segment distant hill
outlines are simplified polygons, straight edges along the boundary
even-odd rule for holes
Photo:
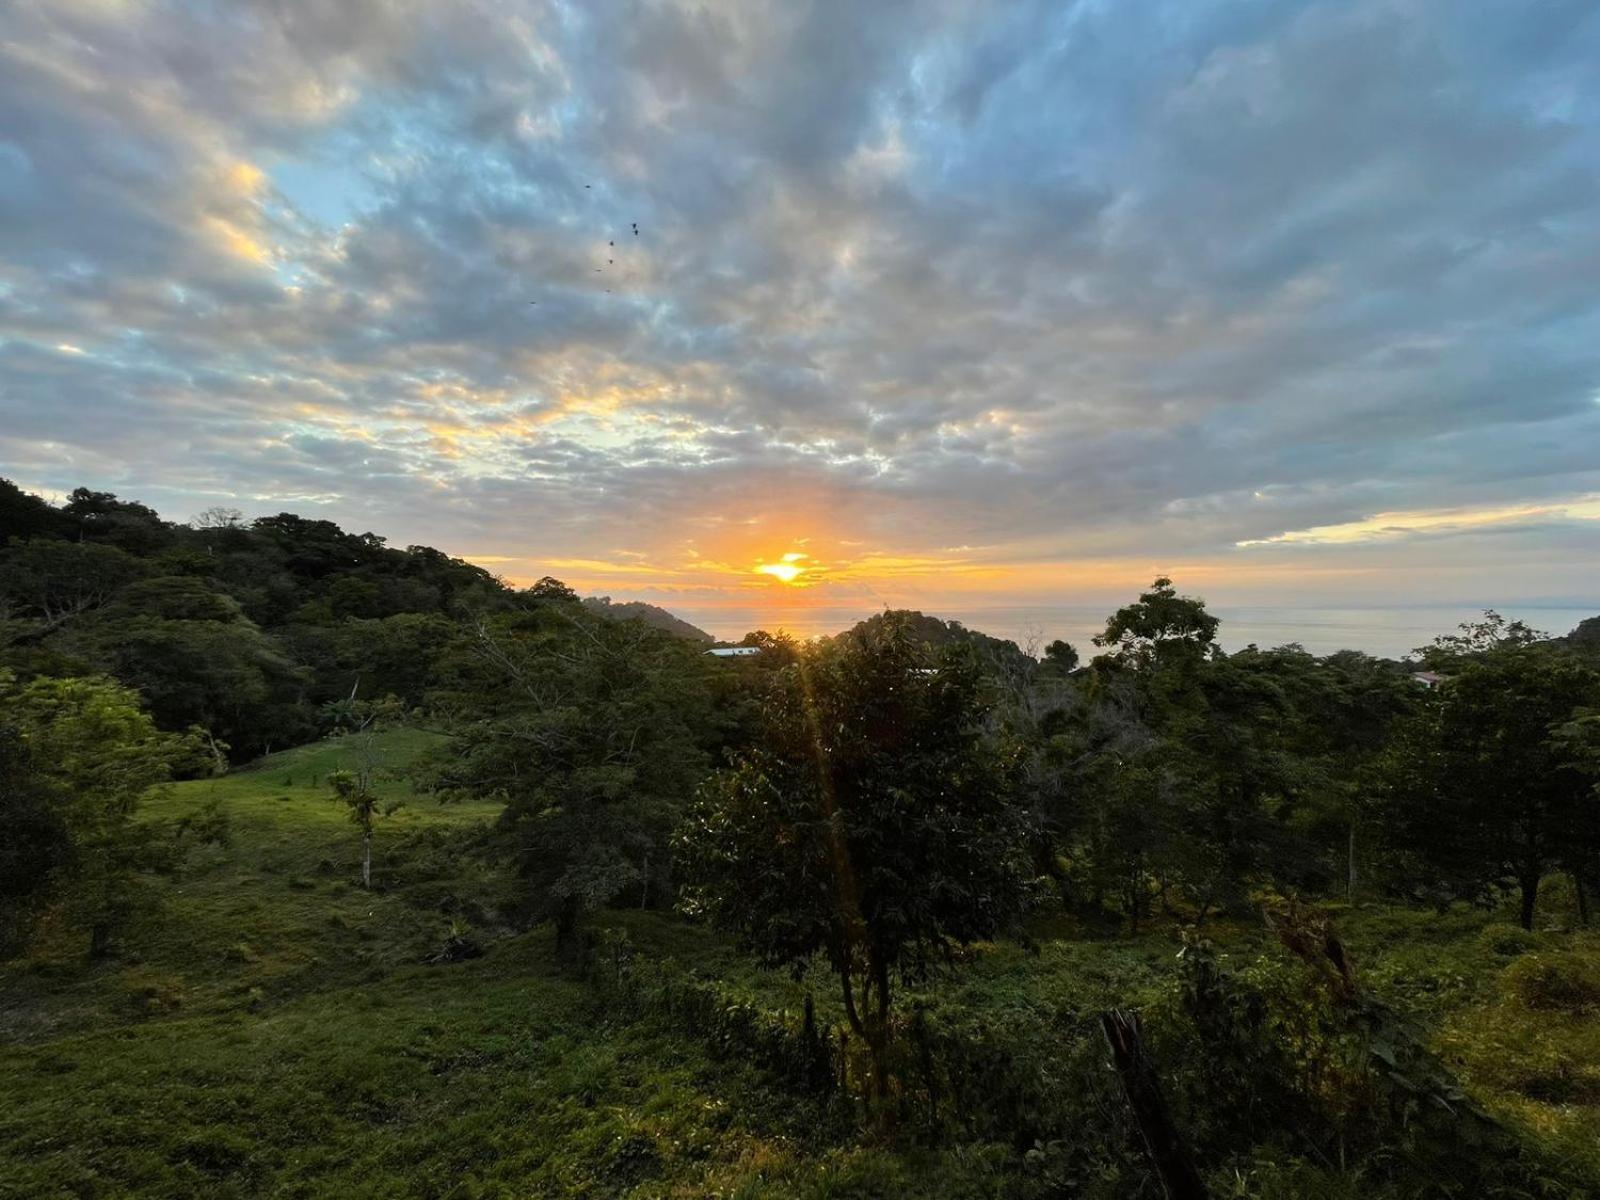
[[[684,638],[710,645],[716,640],[711,634],[681,619],[663,608],[640,601],[613,602],[610,597],[587,597],[582,600],[583,605],[592,612],[617,620],[638,619],[651,626]]]
[[[998,666],[1025,670],[1034,665],[1034,661],[1015,642],[1001,639],[968,628],[958,621],[948,621],[916,611],[890,610],[870,617],[858,623],[847,632],[869,631],[879,627],[890,613],[909,618],[916,637],[936,649],[955,643],[974,645],[982,657]]]
[[[1564,636],[1552,639],[1557,643],[1585,657],[1600,659],[1600,615],[1582,620],[1574,629]]]

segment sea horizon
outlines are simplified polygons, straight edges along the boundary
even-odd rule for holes
[[[1493,609],[1508,619],[1522,620],[1537,630],[1560,637],[1586,618],[1600,614],[1600,599],[1591,604],[1556,603],[1361,605],[1208,605],[1221,622],[1217,641],[1230,653],[1252,644],[1265,648],[1297,643],[1316,656],[1355,649],[1378,657],[1399,658]],[[1103,630],[1113,607],[1093,605],[953,605],[946,607],[919,605],[916,610],[1037,651],[1054,639],[1069,641],[1085,659],[1093,652],[1092,638]],[[837,634],[884,608],[861,605],[819,605],[811,608],[703,607],[666,603],[661,606],[722,641],[736,641],[753,630],[784,631],[801,638]]]

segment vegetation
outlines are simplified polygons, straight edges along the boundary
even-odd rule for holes
[[[926,646],[912,638],[913,622],[889,619],[851,633],[786,669],[773,680],[760,740],[708,783],[679,841],[687,875],[686,910],[709,917],[767,965],[796,967],[821,954],[835,974],[850,1029],[870,1047],[878,1098],[889,1095],[888,1045],[892,1032],[892,983],[924,978],[932,962],[957,946],[992,937],[1023,909],[1026,893],[1024,815],[1011,801],[1002,763],[981,744],[980,679],[974,654],[946,653],[935,668]]]
[[[1600,936],[1587,929],[1600,855],[1600,676],[1589,625],[1556,639],[1492,614],[1399,662],[1283,647],[1222,652],[1215,615],[1163,578],[1110,617],[1089,662],[1058,641],[1040,656],[923,614],[884,613],[835,638],[804,645],[757,630],[743,659],[710,658],[704,638],[618,604],[587,604],[554,578],[518,591],[458,559],[285,514],[248,523],[223,510],[176,527],[144,506],[82,489],[60,508],[0,485],[0,894],[0,1195],[1157,1196],[1174,1161],[1210,1195],[1245,1197],[1589,1196],[1600,1180]],[[1137,1038],[1146,1099],[1112,1064],[1102,1027]]]

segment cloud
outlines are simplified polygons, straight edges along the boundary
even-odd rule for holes
[[[841,2],[95,4],[39,2],[0,14],[0,470],[62,490],[83,482],[139,496],[180,516],[224,500],[259,512],[308,503],[334,519],[494,560],[662,571],[661,586],[711,586],[689,555],[727,565],[741,581],[814,535],[813,592],[905,577],[901,564],[936,563],[916,586],[1045,589],[1045,563],[1069,589],[1075,563],[1188,564],[1255,580],[1261,543],[1280,556],[1372,552],[1361,586],[1406,591],[1424,541],[1443,571],[1476,567],[1496,587],[1600,593],[1596,569],[1570,565],[1575,507],[1600,489],[1600,306],[1591,283],[1600,260],[1600,14],[1576,0],[1510,10],[1489,0],[1286,4]],[[1406,550],[1371,523],[1405,524]],[[1466,512],[1511,514],[1461,530]]]
[[[1414,512],[1385,512],[1358,521],[1285,532],[1268,538],[1243,540],[1237,544],[1242,547],[1277,545],[1337,545],[1395,540],[1422,535],[1448,536],[1469,532],[1524,529],[1532,525],[1572,521],[1600,522],[1600,496],[1585,496],[1568,503],[1544,505],[1522,505],[1483,509],[1460,509]]]

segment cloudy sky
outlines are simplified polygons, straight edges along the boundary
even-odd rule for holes
[[[254,515],[288,509],[471,557],[518,581],[553,572],[588,590],[653,599],[701,616],[727,608],[1097,602],[1168,570],[1190,589],[1233,604],[1600,602],[1600,9],[1590,0],[1352,0],[1348,2],[579,2],[14,0],[0,7],[0,473],[47,494],[86,484],[144,500],[177,520],[219,503]]]

